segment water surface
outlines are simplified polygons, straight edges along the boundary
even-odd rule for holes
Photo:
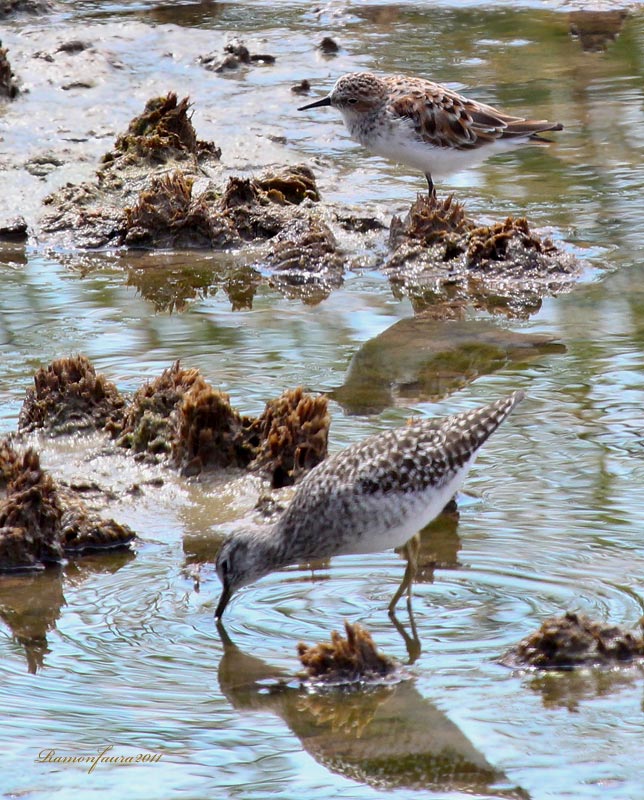
[[[295,643],[323,641],[345,618],[365,624],[385,652],[407,661],[406,643],[385,612],[405,565],[394,552],[339,558],[317,569],[293,568],[268,576],[235,597],[219,632],[212,618],[220,586],[211,564],[222,537],[252,508],[261,486],[245,478],[187,483],[159,466],[142,477],[164,476],[165,485],[112,505],[109,512],[141,536],[134,555],[86,559],[31,577],[4,577],[0,582],[0,693],[4,708],[0,785],[6,797],[155,797],[322,798],[565,797],[634,800],[643,796],[641,673],[518,676],[495,664],[495,658],[548,617],[571,609],[633,627],[643,613],[644,543],[642,411],[644,400],[643,133],[644,17],[634,9],[600,50],[587,51],[570,32],[577,3],[328,3],[315,12],[311,3],[63,3],[51,17],[9,20],[1,36],[30,92],[0,111],[0,168],[13,191],[1,193],[1,211],[17,208],[34,223],[43,195],[66,182],[89,179],[101,154],[150,96],[172,89],[192,97],[197,134],[218,142],[230,173],[286,162],[311,162],[326,201],[358,204],[386,220],[408,207],[423,178],[359,150],[329,109],[299,116],[290,86],[307,77],[321,96],[343,72],[360,69],[424,74],[512,111],[563,121],[565,130],[551,147],[514,151],[445,182],[476,216],[524,215],[588,259],[589,270],[573,293],[549,300],[528,320],[492,318],[470,308],[456,351],[436,359],[437,342],[456,341],[455,330],[422,321],[369,261],[324,302],[309,306],[263,287],[244,307],[229,284],[231,256],[185,253],[157,256],[52,252],[35,242],[23,253],[0,251],[0,429],[12,432],[33,371],[56,357],[82,351],[124,391],[133,390],[178,359],[198,368],[244,412],[260,413],[266,400],[297,384],[332,394],[332,451],[415,415],[451,414],[524,387],[529,397],[483,450],[460,498],[460,519],[442,519],[423,539],[424,569],[413,595],[421,651],[408,684],[351,698],[313,697],[298,690]],[[93,471],[119,488],[142,478],[137,464],[104,458],[99,437],[68,442],[35,441],[53,474],[67,478]],[[237,34],[255,51],[274,53],[277,64],[223,76],[203,71],[195,57],[221,47]],[[159,763],[95,768],[34,763],[41,749],[92,754],[110,744],[120,753],[162,753]],[[89,39],[93,89],[60,88],[81,62],[46,62],[32,56],[73,38]],[[42,178],[25,169],[26,154],[55,154],[62,163]],[[342,46],[336,59],[324,58],[315,47],[325,34]],[[484,330],[497,349],[474,347]],[[554,338],[555,346],[535,345],[536,335]]]

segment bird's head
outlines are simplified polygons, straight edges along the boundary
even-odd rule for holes
[[[222,583],[223,588],[214,616],[219,619],[222,615],[232,595],[240,588],[253,582],[269,572],[273,568],[263,546],[264,538],[259,536],[253,531],[240,531],[226,539],[219,550],[216,561],[216,571]]]
[[[328,96],[298,109],[303,110],[326,106],[331,106],[345,113],[363,113],[373,110],[381,105],[386,95],[386,87],[380,79],[371,73],[349,73],[339,78]]]

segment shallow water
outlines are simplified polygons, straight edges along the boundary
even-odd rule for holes
[[[442,519],[424,537],[425,568],[413,592],[421,650],[410,682],[348,698],[312,696],[297,690],[295,643],[323,641],[346,618],[366,624],[382,650],[406,662],[407,646],[385,611],[405,566],[395,552],[343,557],[317,569],[289,568],[246,588],[233,600],[219,632],[212,621],[219,585],[212,563],[221,539],[253,505],[261,487],[247,478],[187,483],[164,470],[107,458],[99,438],[36,442],[53,474],[69,478],[92,471],[117,488],[162,475],[166,484],[110,506],[109,512],[141,536],[134,554],[84,559],[41,575],[0,579],[0,697],[5,711],[0,752],[2,796],[98,797],[376,798],[510,797],[638,799],[644,796],[642,674],[514,675],[494,660],[545,618],[570,609],[633,627],[644,612],[642,408],[644,401],[643,135],[644,16],[635,9],[603,51],[588,52],[568,32],[579,3],[328,3],[316,14],[311,4],[256,2],[240,4],[67,3],[49,17],[15,19],[4,24],[1,39],[30,92],[0,110],[0,169],[10,191],[1,192],[0,211],[19,210],[33,224],[43,196],[65,182],[89,179],[102,153],[149,97],[172,89],[192,97],[198,136],[218,142],[230,172],[304,160],[313,164],[325,201],[358,204],[386,220],[407,208],[422,178],[359,150],[329,109],[301,115],[289,87],[306,76],[321,95],[342,72],[364,68],[425,74],[507,109],[563,121],[566,129],[550,147],[514,151],[445,182],[476,216],[524,215],[589,261],[585,278],[571,294],[545,301],[537,314],[519,323],[470,311],[471,327],[422,321],[368,261],[325,301],[311,307],[262,287],[245,309],[229,279],[234,256],[186,253],[153,256],[83,255],[36,246],[0,250],[0,431],[14,431],[25,390],[37,366],[80,350],[123,391],[134,389],[178,358],[227,391],[241,411],[257,413],[288,385],[332,393],[332,450],[415,415],[442,414],[472,407],[522,387],[529,397],[484,448],[460,498],[460,520]],[[254,51],[276,54],[276,64],[221,76],[206,72],[194,60],[239,33]],[[40,750],[92,755],[110,744],[118,754],[162,753],[158,763],[95,768],[35,763]],[[95,50],[49,62],[32,57],[74,37],[91,40]],[[62,161],[43,178],[24,170],[25,161],[49,153]],[[323,58],[314,47],[328,33],[342,46],[335,59]],[[60,87],[85,69],[96,84],[90,89]],[[555,346],[535,343],[536,334],[555,337]]]

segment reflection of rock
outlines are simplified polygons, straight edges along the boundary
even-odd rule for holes
[[[324,695],[307,693],[286,683],[289,677],[257,658],[243,653],[230,640],[220,624],[224,652],[217,671],[221,690],[235,708],[271,711],[278,715],[301,741],[305,750],[327,768],[348,778],[382,789],[404,788],[440,792],[460,791],[474,795],[525,800],[529,797],[521,788],[510,788],[506,776],[492,767],[449,718],[418,692],[412,680],[347,695],[346,690],[325,690]]]
[[[545,620],[537,631],[524,639],[502,657],[501,663],[514,668],[531,667],[546,669],[569,669],[586,666],[608,668],[635,662],[644,663],[644,637],[621,627],[592,620],[584,615],[568,612],[562,617]]]
[[[49,570],[35,575],[21,575],[1,576],[0,581],[0,618],[9,628],[16,641],[24,647],[29,672],[34,673],[43,666],[44,656],[49,652],[47,644],[47,633],[54,629],[62,608],[65,604],[60,570]]]
[[[131,551],[125,550],[94,557],[88,556],[81,562],[73,562],[60,569],[49,569],[38,574],[4,575],[0,576],[0,618],[9,628],[14,638],[24,649],[29,672],[34,673],[43,666],[43,659],[48,652],[47,633],[55,628],[65,601],[63,590],[65,584],[80,584],[96,573],[114,572],[135,557]]]
[[[103,428],[111,418],[120,416],[125,402],[114,384],[106,379],[102,374],[97,374],[91,362],[84,355],[55,359],[47,368],[40,368],[34,375],[34,388],[28,390],[19,415],[19,430],[24,432],[44,428],[50,433],[61,434],[89,428]]]
[[[331,643],[325,642],[310,646],[300,641],[297,647],[298,655],[310,679],[327,684],[344,684],[370,680],[392,675],[398,668],[395,661],[378,650],[369,632],[358,623],[352,624],[345,620],[346,640],[335,629],[331,634]]]
[[[343,386],[330,394],[350,413],[377,413],[397,403],[408,405],[416,402],[437,400],[449,395],[482,375],[489,374],[514,362],[520,362],[543,354],[564,352],[565,348],[546,335],[515,333],[499,327],[488,321],[437,320],[424,315],[401,320],[373,339],[365,343],[353,357]]]
[[[627,9],[616,9],[614,10],[587,10],[571,11],[568,16],[571,36],[578,38],[584,51],[601,51],[606,50],[609,44],[616,40],[629,13]]]
[[[58,563],[64,555],[76,555],[93,551],[126,546],[136,536],[129,528],[110,519],[104,519],[88,509],[83,502],[72,490],[59,486],[40,465],[39,455],[31,448],[20,457],[5,439],[0,447],[0,473],[6,486],[6,496],[0,504],[0,571],[40,569],[47,563]]]
[[[541,695],[542,702],[545,708],[565,708],[572,712],[577,711],[581,702],[597,697],[605,697],[609,694],[625,687],[630,687],[637,683],[641,685],[641,671],[615,669],[603,670],[596,669],[590,670],[582,670],[554,671],[541,671],[527,681],[527,686],[535,692]]]
[[[153,304],[156,311],[173,312],[185,311],[190,300],[212,296],[221,288],[229,298],[233,310],[252,309],[253,299],[262,279],[257,270],[240,262],[239,254],[217,253],[192,253],[188,264],[184,254],[165,253],[162,258],[158,254],[139,252],[138,256],[128,261],[127,285],[136,287],[142,296]]]
[[[462,206],[449,197],[442,201],[426,195],[419,195],[404,221],[396,217],[391,221],[390,242],[393,253],[385,265],[385,271],[394,285],[406,293],[418,295],[427,292],[439,299],[467,299],[493,311],[504,306],[509,314],[522,314],[543,297],[570,290],[581,273],[581,266],[574,257],[559,250],[550,240],[540,237],[531,231],[526,220],[509,218],[502,222],[486,226],[480,225],[467,217]]]

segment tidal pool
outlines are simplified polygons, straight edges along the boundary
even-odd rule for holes
[[[384,277],[367,247],[342,286],[317,305],[287,298],[264,283],[251,292],[244,280],[245,253],[82,253],[51,248],[37,235],[24,247],[0,245],[0,431],[15,431],[23,396],[37,367],[81,351],[123,391],[132,391],[177,360],[198,368],[244,412],[259,414],[268,399],[297,384],[331,395],[331,451],[416,415],[439,415],[474,407],[521,387],[529,396],[483,450],[459,498],[459,517],[442,517],[423,535],[423,570],[413,592],[420,651],[408,682],[358,693],[315,695],[299,689],[296,643],[323,641],[347,619],[366,625],[381,649],[404,662],[409,658],[405,638],[387,617],[387,606],[405,564],[394,552],[336,558],[329,564],[283,570],[239,592],[218,629],[212,619],[220,587],[212,565],[220,542],[252,508],[263,487],[244,475],[184,480],[163,466],[145,466],[108,454],[98,434],[58,440],[32,435],[47,468],[63,479],[92,476],[118,493],[108,513],[138,532],[134,552],[84,558],[33,576],[0,576],[0,696],[5,715],[0,730],[0,787],[3,797],[278,798],[596,798],[639,800],[644,794],[642,675],[638,670],[516,675],[495,662],[504,650],[552,616],[571,610],[634,627],[644,612],[644,425],[644,191],[644,16],[635,3],[611,3],[604,15],[584,13],[583,3],[497,2],[309,3],[255,1],[244,3],[61,2],[45,16],[16,16],[3,21],[1,38],[25,92],[0,107],[0,217],[21,213],[34,231],[48,192],[91,177],[101,156],[149,97],[172,90],[191,97],[198,136],[216,141],[229,174],[252,173],[274,163],[309,163],[326,202],[358,205],[387,224],[425,188],[423,177],[366,153],[349,140],[340,119],[329,110],[301,115],[291,87],[306,77],[320,97],[343,72],[366,69],[424,75],[512,112],[561,121],[565,127],[550,147],[515,150],[444,182],[476,217],[524,216],[589,266],[573,292],[546,300],[529,316],[514,320],[468,307],[462,320],[438,322]],[[196,60],[237,36],[277,61],[223,74],[208,72]],[[123,764],[63,763],[57,756],[95,756],[110,746],[116,756],[162,756]],[[341,49],[331,58],[316,49],[323,36],[333,36]],[[90,45],[77,53],[57,49],[76,38]],[[137,497],[124,491],[136,481],[144,487]]]

